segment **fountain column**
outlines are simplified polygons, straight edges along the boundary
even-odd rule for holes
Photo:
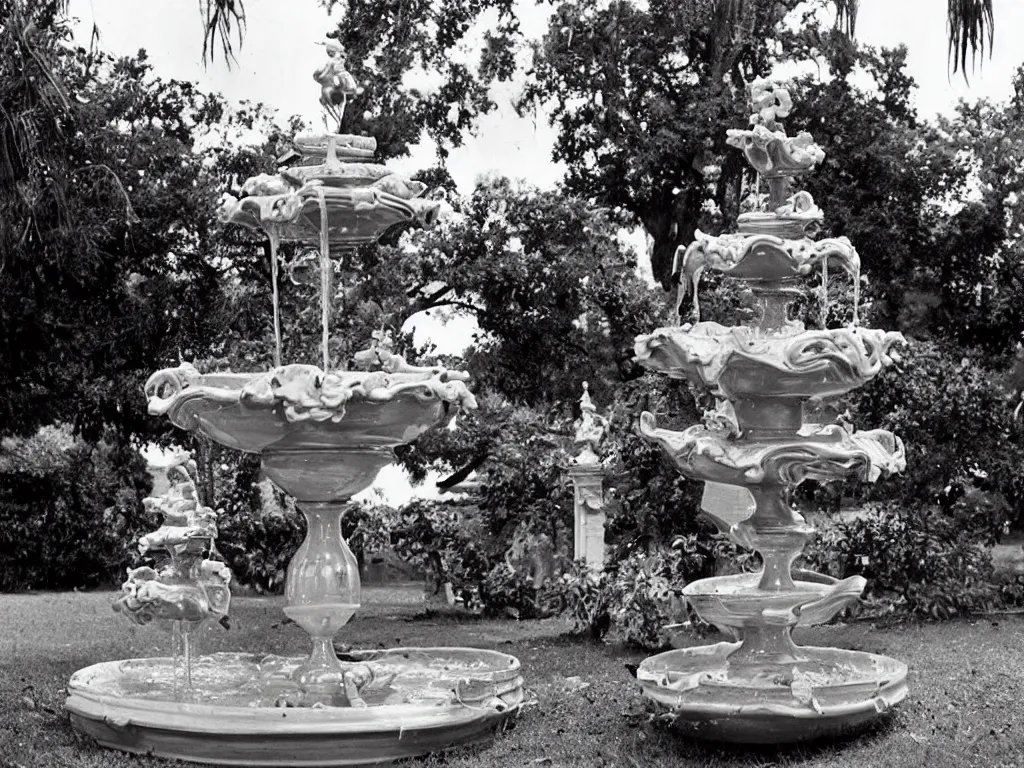
[[[604,470],[598,452],[606,434],[608,424],[606,419],[598,414],[589,394],[589,385],[583,382],[583,394],[580,401],[581,416],[576,425],[575,444],[582,447],[581,451],[572,461],[567,473],[573,484],[575,529],[574,560],[584,560],[592,570],[601,571],[604,567],[606,548],[604,539],[606,519],[606,499],[603,488]]]
[[[269,478],[285,491],[294,495],[307,523],[306,537],[289,565],[287,573],[285,614],[305,630],[312,639],[311,655],[293,674],[305,704],[319,703],[334,706],[361,705],[361,699],[353,699],[351,682],[346,686],[346,675],[353,666],[339,661],[333,645],[334,636],[353,616],[360,607],[360,578],[357,561],[342,533],[341,521],[353,495],[369,486],[383,467],[394,461],[391,449],[353,449],[331,451],[285,451],[268,453],[263,458],[263,468]]]

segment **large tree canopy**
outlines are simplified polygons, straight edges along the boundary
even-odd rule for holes
[[[192,84],[154,78],[142,52],[134,58],[114,59],[98,51],[74,46],[56,3],[6,3],[9,22],[0,27],[0,320],[4,364],[0,369],[0,431],[26,433],[43,424],[66,421],[93,438],[111,426],[124,437],[148,430],[140,384],[161,360],[203,353],[224,322],[218,315],[225,248],[214,240],[216,202],[220,180],[207,173],[210,155],[194,152],[196,140],[209,128],[229,124],[221,99],[200,94]]]
[[[995,21],[992,0],[947,0],[948,64],[954,74],[960,70],[966,79],[967,58],[969,54],[973,66],[979,53],[984,56],[987,39],[990,55],[994,40]],[[242,42],[246,18],[242,0],[204,0],[200,7],[203,15],[204,37],[204,57],[214,58],[218,44],[228,61],[233,57],[232,33]],[[713,4],[700,0],[679,0],[680,5],[691,7],[701,4],[713,7],[722,24],[723,34],[731,22],[741,16],[746,6],[757,0],[714,0]],[[838,22],[846,27],[850,33],[854,33],[860,0],[831,0]],[[467,3],[462,0],[449,0],[437,9],[451,16],[453,25],[460,25],[480,7],[479,3]],[[329,8],[339,4],[343,0],[324,0]]]

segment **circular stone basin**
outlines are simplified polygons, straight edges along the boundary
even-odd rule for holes
[[[883,656],[850,650],[798,646],[799,659],[788,663],[743,663],[731,665],[727,657],[740,646],[737,642],[720,644],[669,651],[644,660],[636,672],[645,696],[667,708],[675,717],[674,726],[692,738],[755,744],[783,744],[852,734],[881,717],[907,695],[905,663]]]
[[[279,370],[296,376],[298,386],[283,394],[274,394],[266,390],[277,377],[275,372],[236,374],[198,374],[194,380],[163,397],[159,395],[150,399],[151,414],[155,401],[177,427],[201,433],[224,446],[248,452],[300,450],[325,450],[349,447],[392,447],[412,441],[447,416],[450,404],[443,398],[445,385],[431,381],[435,377],[419,374],[370,374],[359,372],[340,372],[333,376],[343,387],[360,393],[343,402],[326,405],[322,402],[324,394],[317,386],[321,372],[313,366],[286,366]],[[153,375],[174,376],[177,368]]]
[[[799,609],[797,625],[806,627],[825,623],[845,607],[858,599],[865,585],[863,577],[852,577],[842,581],[814,572],[800,571],[800,575],[812,580],[795,579],[793,589],[784,591],[759,589],[760,573],[747,573],[707,578],[692,582],[682,589],[684,596],[701,618],[711,624],[739,629],[751,623],[757,624],[764,609],[777,610]]]
[[[287,704],[299,692],[290,676],[305,659],[224,652],[198,658],[192,670],[193,691],[187,701],[181,692],[183,671],[179,663],[177,687],[172,658],[135,659],[100,663],[78,671],[71,678],[66,706],[74,726],[108,748],[204,763],[253,766],[343,766],[381,763],[491,739],[517,713],[523,697],[519,660],[495,651],[458,648],[403,648],[345,654],[344,660],[369,666],[375,678],[360,692],[367,707],[294,707]]]

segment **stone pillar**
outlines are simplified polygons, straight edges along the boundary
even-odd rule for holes
[[[581,416],[576,425],[575,444],[583,448],[569,467],[568,474],[574,485],[574,503],[575,535],[574,560],[585,560],[588,566],[599,571],[603,569],[605,554],[604,534],[606,517],[603,487],[604,471],[598,452],[607,430],[608,421],[598,414],[590,398],[588,384],[583,382],[583,395],[580,401]]]
[[[575,530],[574,560],[585,560],[588,566],[597,571],[603,570],[605,556],[605,544],[604,537],[606,518],[603,485],[603,470],[600,464],[582,464],[576,463],[569,468],[568,474],[574,484],[574,508]]]

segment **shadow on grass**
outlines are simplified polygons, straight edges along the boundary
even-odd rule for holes
[[[499,619],[504,617],[488,617],[481,613],[476,613],[457,606],[429,606],[403,617],[404,621],[411,623],[429,621],[436,622],[467,623]]]
[[[699,765],[730,766],[776,766],[814,764],[829,764],[829,758],[856,745],[865,748],[881,743],[903,729],[898,711],[889,711],[874,721],[838,736],[825,736],[811,741],[774,745],[764,745],[729,742],[703,741],[681,732],[668,723],[653,721],[645,728],[655,741],[680,760],[694,761]]]

